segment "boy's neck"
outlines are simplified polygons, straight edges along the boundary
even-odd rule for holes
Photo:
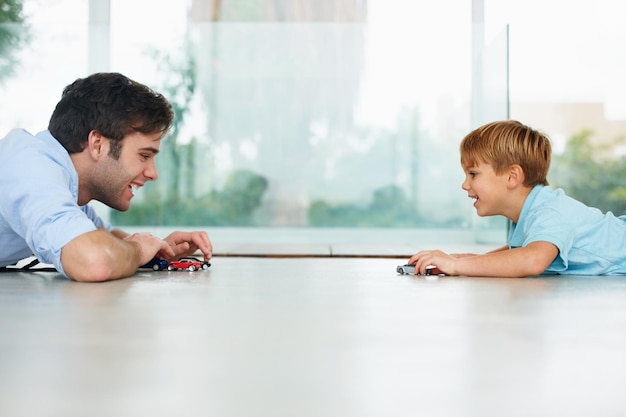
[[[530,193],[534,187],[530,187],[520,184],[519,186],[512,190],[510,198],[511,198],[510,213],[505,216],[515,223],[517,223],[521,214],[522,209],[527,198]]]

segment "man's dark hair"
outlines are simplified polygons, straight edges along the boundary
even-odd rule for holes
[[[128,134],[138,131],[145,134],[166,133],[173,123],[173,113],[171,105],[163,95],[138,82],[134,81],[119,73],[96,73],[85,78],[76,80],[65,88],[49,122],[48,130],[70,154],[81,152],[85,147],[90,131],[95,130],[112,141],[110,155],[115,158],[119,158],[123,138]]]

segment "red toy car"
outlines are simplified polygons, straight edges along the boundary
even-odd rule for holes
[[[166,268],[170,271],[179,270],[184,270],[195,271],[201,269],[205,270],[209,268],[211,264],[208,262],[200,260],[196,258],[182,258],[177,261],[171,261]]]

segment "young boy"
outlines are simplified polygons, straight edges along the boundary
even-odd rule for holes
[[[478,216],[502,215],[512,220],[507,245],[485,254],[447,254],[439,250],[424,250],[412,256],[407,263],[415,265],[415,274],[424,274],[427,266],[432,265],[447,275],[510,277],[523,277],[543,274],[610,275],[626,274],[626,216],[616,217],[610,212],[605,214],[565,195],[562,189],[554,190],[548,186],[547,175],[551,158],[551,144],[547,136],[516,121],[498,121],[482,126],[468,134],[460,145],[461,161],[466,177],[462,187],[474,201]]]

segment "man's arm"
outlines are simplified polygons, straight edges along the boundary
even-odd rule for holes
[[[547,268],[558,255],[558,248],[550,242],[532,242],[527,246],[518,248],[494,251],[480,255],[465,257],[454,257],[437,250],[420,252],[410,258],[408,263],[416,265],[416,273],[425,273],[426,266],[434,265],[443,273],[450,275],[479,276],[486,277],[522,277],[538,275],[544,272]]]
[[[112,229],[111,232],[113,235],[121,239],[123,239],[129,236],[129,234],[125,232],[120,229]]]
[[[159,252],[173,257],[174,253],[168,243],[147,233],[138,233],[129,236],[120,231],[111,232],[101,229],[78,236],[63,247],[61,254],[61,262],[66,275],[75,281],[83,281],[94,282],[112,280],[127,277],[135,273],[139,266],[145,264]]]

